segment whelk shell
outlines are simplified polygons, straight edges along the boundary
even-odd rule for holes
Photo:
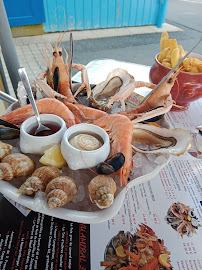
[[[50,181],[46,187],[46,188],[45,192],[49,209],[53,209],[59,207],[60,207],[71,201],[75,196],[77,193],[77,187],[75,181],[71,178],[67,176],[60,176]]]
[[[0,141],[0,163],[4,157],[10,154],[11,154],[12,149],[12,145],[4,143]]]
[[[27,195],[31,195],[38,191],[45,191],[45,189],[48,183],[53,179],[59,176],[61,171],[58,168],[50,166],[44,166],[35,170],[31,177],[28,178],[21,186],[18,190],[17,192],[21,194]]]
[[[120,68],[116,68],[109,73],[105,81],[102,82],[96,85],[91,92],[91,96],[89,98],[90,105],[95,108],[97,108],[104,111],[108,111],[112,106],[109,101],[113,97],[121,91],[122,89],[133,81],[134,81],[134,77],[127,72],[127,71]]]
[[[2,163],[0,163],[0,179],[9,181],[16,177],[18,178],[27,176],[31,174],[34,170],[35,169],[35,165],[32,159],[25,155],[20,153],[15,153],[7,156],[2,159]]]
[[[91,202],[95,204],[101,209],[109,207],[113,202],[114,200],[114,195],[116,191],[116,185],[115,181],[111,177],[103,175],[98,175],[91,180],[88,186],[88,192]]]
[[[183,129],[179,128],[173,129],[160,128],[156,126],[152,125],[142,124],[133,124],[133,134],[132,147],[134,151],[142,153],[166,154],[176,155],[179,156],[183,154],[190,148],[191,134],[187,131]]]

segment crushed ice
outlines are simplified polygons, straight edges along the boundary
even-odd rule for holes
[[[147,154],[142,154],[137,152],[133,157],[133,168],[131,169],[129,177],[130,179],[131,180],[135,178],[151,173],[159,166],[166,163],[168,161],[169,155],[167,154],[159,155],[151,153]]]
[[[47,204],[46,197],[44,192],[38,191],[39,192],[35,193],[34,200],[34,205],[33,210],[36,211],[47,209]]]

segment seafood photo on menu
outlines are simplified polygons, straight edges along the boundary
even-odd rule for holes
[[[172,204],[168,210],[165,219],[168,224],[182,236],[180,237],[187,235],[188,237],[192,237],[195,232],[196,235],[198,228],[202,226],[200,225],[198,219],[194,213],[194,208],[190,208],[190,207],[183,204],[183,203],[178,202],[173,204]]]
[[[148,226],[144,224],[140,224],[135,233],[133,234],[129,232],[119,231],[119,233],[111,239],[106,248],[104,256],[104,261],[99,264],[104,267],[105,270],[143,270],[156,269],[161,270],[168,269],[166,270],[173,269],[170,260],[170,253],[166,247],[163,239],[159,239],[153,230]]]

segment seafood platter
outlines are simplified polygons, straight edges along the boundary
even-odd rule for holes
[[[136,81],[134,77],[125,70],[120,68],[113,69],[108,75],[106,79],[95,86],[90,85],[86,66],[72,63],[72,67],[81,71],[81,83],[73,85],[71,81],[70,63],[67,62],[68,55],[65,49],[66,57],[63,61],[63,53],[58,41],[53,49],[53,59],[52,63],[45,51],[44,55],[47,63],[47,70],[38,76],[32,84],[32,90],[36,97],[36,104],[43,124],[50,128],[50,133],[34,134],[37,126],[27,125],[34,114],[32,107],[27,103],[28,99],[23,84],[19,82],[18,93],[18,102],[11,105],[4,115],[0,117],[0,190],[5,196],[26,207],[35,211],[59,218],[76,222],[89,223],[97,223],[105,221],[111,218],[118,212],[122,205],[127,192],[131,187],[150,180],[169,162],[171,155],[181,156],[189,149],[191,136],[185,129],[171,129],[165,114],[175,105],[170,92],[180,71],[175,71],[139,105],[129,108],[125,103],[126,99],[133,93],[136,88],[145,87],[153,90],[154,84],[141,81]],[[50,140],[51,136],[57,136],[61,128],[58,121],[42,120],[46,115],[55,115],[67,124],[60,144],[54,139]],[[41,152],[35,152],[38,145],[44,146],[48,140],[52,142]],[[76,129],[73,133],[69,131]]]

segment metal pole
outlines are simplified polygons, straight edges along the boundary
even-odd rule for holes
[[[7,68],[14,90],[16,96],[17,96],[17,92],[18,82],[21,80],[17,71],[20,67],[19,61],[17,56],[16,51],[11,32],[8,20],[3,2],[3,0],[0,0],[0,42],[2,49],[3,56],[6,64]]]
[[[0,100],[2,100],[10,104],[11,104],[18,101],[16,98],[14,98],[11,96],[2,91],[0,91]]]
[[[9,91],[7,83],[4,72],[1,60],[0,58],[0,73],[4,88],[4,89],[7,94],[9,94]]]

